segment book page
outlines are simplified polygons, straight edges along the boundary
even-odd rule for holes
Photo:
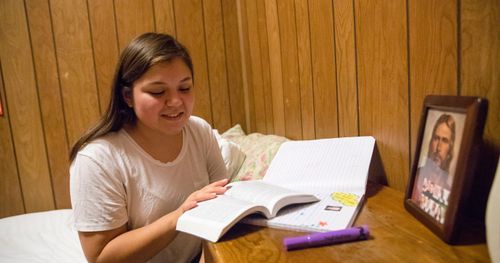
[[[332,192],[344,192],[364,194],[366,186],[368,171],[375,142],[373,137],[368,136],[364,137],[351,137],[327,139],[295,141],[289,141],[282,144],[265,175],[263,181],[299,191],[314,193],[330,194]]]
[[[233,198],[224,195],[220,195],[215,198],[202,202],[198,203],[197,207],[187,211],[184,214],[195,217],[200,217],[208,221],[214,222],[216,224],[226,225],[235,218],[241,213],[247,210],[251,207],[255,206],[254,204],[244,201]]]
[[[225,194],[225,195],[266,207],[268,211],[264,211],[264,215],[267,217],[271,217],[275,216],[275,213],[285,205],[292,203],[300,203],[316,201],[318,200],[313,195],[304,193],[297,191],[284,188],[278,185],[271,185],[259,180],[253,181],[245,181],[235,182],[228,185],[228,189]]]

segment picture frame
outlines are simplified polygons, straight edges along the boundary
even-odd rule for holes
[[[487,100],[479,97],[428,95],[424,100],[413,161],[405,195],[404,204],[405,209],[444,241],[451,244],[458,241],[461,225],[464,221],[468,199],[471,191],[471,186],[474,181],[474,172],[482,142],[482,137],[487,111]]]

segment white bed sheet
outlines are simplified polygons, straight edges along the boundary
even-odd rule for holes
[[[77,233],[72,226],[72,210],[68,209],[63,209],[44,212],[32,213],[4,218],[0,220],[0,263],[11,263],[62,262],[66,263],[71,262],[87,262],[82,251]]]

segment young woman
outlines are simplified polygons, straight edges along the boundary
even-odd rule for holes
[[[75,221],[84,253],[89,262],[189,262],[197,258],[201,250],[201,242],[198,238],[175,231],[177,220],[183,212],[196,206],[197,202],[207,200],[225,192],[227,172],[216,140],[208,123],[200,118],[191,115],[194,103],[194,82],[192,61],[186,49],[168,34],[146,33],[133,40],[122,52],[115,74],[109,106],[105,116],[76,142],[71,151],[70,184],[71,199]]]

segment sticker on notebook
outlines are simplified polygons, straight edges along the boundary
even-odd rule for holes
[[[339,192],[333,192],[331,195],[332,200],[336,201],[342,204],[342,205],[349,206],[353,207],[358,205],[359,201],[359,196],[355,194],[351,193]]]
[[[342,208],[342,206],[328,205],[324,208],[324,210],[331,211],[337,211],[337,212],[341,210]]]

